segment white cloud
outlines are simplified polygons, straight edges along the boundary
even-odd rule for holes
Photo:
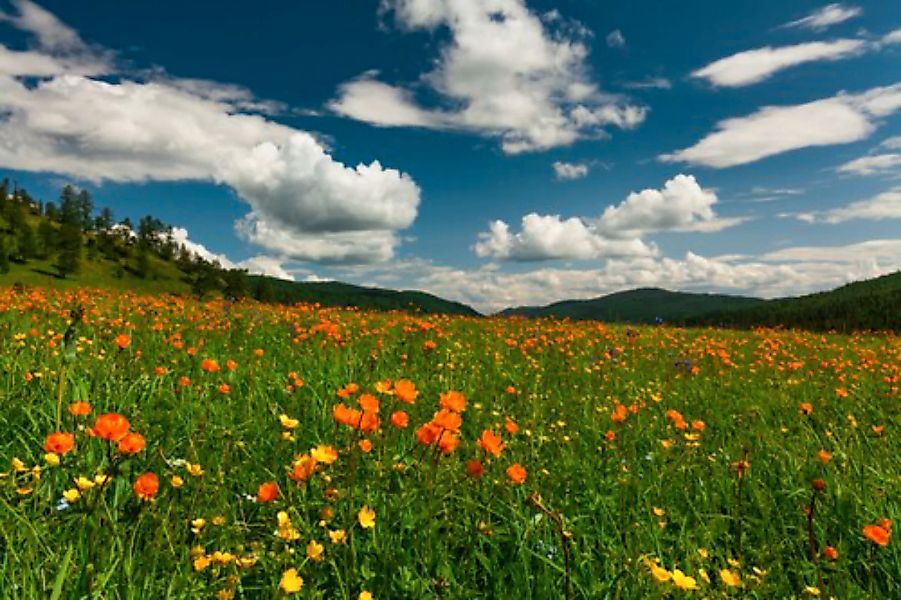
[[[863,10],[857,6],[850,6],[839,3],[832,3],[821,8],[800,19],[785,24],[781,27],[792,28],[802,28],[816,30],[822,30],[834,25],[847,21],[862,14]]]
[[[182,245],[192,254],[200,257],[210,262],[217,262],[225,269],[245,269],[251,274],[267,275],[281,279],[290,280],[295,279],[283,267],[284,260],[270,256],[260,255],[238,262],[233,261],[224,254],[218,254],[211,251],[201,244],[190,239],[187,229],[180,227],[172,227],[172,238],[177,244]]]
[[[901,28],[898,28],[889,33],[885,35],[880,39],[881,43],[886,45],[897,44],[901,43]]]
[[[557,180],[575,180],[586,176],[589,171],[589,165],[582,163],[569,163],[557,161],[552,164]]]
[[[524,262],[560,259],[576,259],[583,260],[614,256],[651,256],[657,253],[656,247],[647,245],[638,238],[620,239],[606,237],[600,233],[594,225],[577,218],[562,219],[559,215],[541,215],[530,213],[522,218],[520,232],[511,233],[507,224],[499,220],[492,222],[489,231],[479,234],[479,239],[474,248],[477,256]]]
[[[893,136],[883,140],[879,146],[894,150],[897,149],[901,149],[901,136]]]
[[[773,155],[801,148],[846,143],[865,139],[876,129],[876,119],[889,115],[901,108],[901,83],[890,86],[873,88],[860,94],[839,94],[832,97],[799,105],[764,107],[748,116],[723,120],[717,124],[717,130],[709,134],[693,146],[658,157],[665,162],[686,162],[721,168],[749,163]]]
[[[901,253],[901,239],[887,239],[885,240],[873,240],[842,246],[815,246],[795,247],[769,252],[761,256],[761,260],[772,262],[784,261],[789,262],[829,262],[845,264],[865,263],[872,260],[882,264],[897,264]]]
[[[288,281],[294,281],[294,276],[285,270],[282,259],[263,255],[259,255],[247,259],[237,264],[239,268],[247,269],[250,274],[264,275]]]
[[[397,244],[397,232],[410,226],[417,215],[420,190],[410,177],[375,161],[351,168],[334,159],[313,135],[271,121],[257,113],[274,107],[271,103],[259,102],[244,88],[196,79],[184,80],[156,75],[149,81],[138,82],[121,73],[113,82],[91,78],[83,65],[111,64],[94,58],[107,55],[86,46],[76,34],[30,3],[20,2],[21,16],[4,18],[37,34],[41,49],[22,53],[0,48],[0,166],[17,170],[58,173],[89,180],[125,182],[195,180],[210,181],[230,186],[250,207],[254,230],[278,231],[278,236],[248,235],[258,246],[280,253],[290,244],[293,257],[316,261],[390,259]],[[44,77],[37,82],[25,80],[35,74]]]
[[[741,52],[718,60],[692,73],[693,77],[706,79],[715,86],[728,87],[737,87],[750,85],[764,80],[781,70],[807,62],[840,60],[860,54],[866,49],[867,45],[863,40],[840,39],[829,42],[811,42],[781,47],[765,47]]]
[[[566,27],[558,13],[543,20],[528,9],[523,0],[382,0],[381,14],[393,13],[396,25],[403,30],[433,30],[445,26],[450,32],[452,40],[445,44],[433,70],[420,76],[419,84],[429,88],[441,106],[422,106],[412,92],[417,86],[398,86],[379,81],[377,72],[368,72],[340,86],[337,97],[328,106],[338,114],[380,126],[411,126],[468,131],[499,137],[504,151],[512,154],[568,145],[579,139],[605,136],[605,127],[634,128],[644,120],[647,109],[601,91],[588,74],[587,48],[582,39],[587,34],[583,27]]]
[[[718,200],[714,191],[702,189],[693,175],[680,174],[665,182],[663,189],[648,189],[632,193],[619,205],[607,207],[598,220],[599,228],[609,236],[624,236],[639,235],[650,232],[667,230],[674,231],[717,231],[740,223],[744,219],[738,218],[725,219],[717,217],[713,209]]]
[[[609,33],[606,37],[606,42],[609,47],[614,48],[620,48],[625,46],[626,41],[622,33],[619,29],[615,29]]]
[[[661,190],[648,189],[632,193],[620,204],[608,207],[599,217],[593,219],[575,217],[564,219],[557,215],[540,215],[532,212],[522,218],[520,231],[512,233],[507,222],[499,220],[492,222],[488,231],[479,234],[479,240],[474,248],[476,255],[500,260],[533,261],[564,259],[595,259],[619,256],[653,256],[657,254],[657,247],[640,239],[645,234],[660,231],[687,231],[706,232],[717,231],[743,222],[742,218],[719,218],[712,208],[718,199],[713,191],[702,189],[693,176],[680,174],[665,183]]]
[[[853,160],[841,165],[836,169],[840,172],[851,173],[859,175],[871,175],[895,170],[901,166],[901,154],[895,153],[882,154],[866,156]]]
[[[800,213],[794,216],[799,220],[810,223],[819,223],[836,224],[859,219],[868,220],[901,219],[901,187],[896,187],[867,199],[853,202],[845,206],[829,210]]]

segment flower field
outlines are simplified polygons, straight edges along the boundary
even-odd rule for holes
[[[775,330],[735,331],[436,316],[191,300],[89,290],[59,292],[2,288],[0,292],[0,589],[5,597],[34,598],[461,598],[854,598],[901,597],[901,553],[891,528],[901,512],[899,416],[901,341],[892,335],[837,335]]]

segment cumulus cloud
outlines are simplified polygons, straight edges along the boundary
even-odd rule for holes
[[[767,79],[779,71],[805,63],[819,61],[836,61],[858,55],[866,49],[867,45],[863,40],[839,39],[829,42],[811,42],[781,47],[770,46],[741,52],[718,60],[691,73],[692,77],[705,79],[715,86],[726,87],[737,87],[750,85]]]
[[[439,99],[438,106],[422,105],[413,92],[416,86],[393,85],[379,80],[379,73],[370,71],[340,86],[337,97],[328,105],[338,114],[380,126],[410,126],[469,131],[500,138],[503,151],[512,154],[568,145],[579,139],[605,136],[605,127],[634,128],[644,120],[647,110],[618,96],[602,92],[588,74],[584,27],[567,26],[557,12],[543,19],[528,9],[522,0],[383,0],[381,6],[382,15],[392,14],[397,27],[404,31],[447,29],[452,37],[443,47],[433,70],[422,75],[418,83]]]
[[[863,11],[860,6],[846,5],[839,3],[832,3],[821,8],[800,19],[786,23],[781,27],[788,28],[799,28],[815,30],[822,30],[834,25],[838,24],[859,16]]]
[[[532,261],[563,259],[595,259],[620,256],[654,256],[658,253],[655,245],[646,243],[641,239],[645,234],[662,231],[685,231],[706,232],[717,231],[741,223],[743,218],[720,218],[713,209],[718,197],[713,191],[702,189],[693,176],[680,174],[665,183],[662,189],[648,189],[632,193],[621,203],[609,207],[597,218],[562,218],[558,215],[542,215],[531,213],[523,217],[519,232],[512,232],[506,222],[499,220],[492,222],[488,231],[480,233],[474,249],[478,256],[495,258],[499,260]]]
[[[530,213],[522,218],[520,231],[512,234],[506,222],[498,220],[491,223],[489,231],[481,233],[474,248],[477,256],[525,262],[559,259],[593,259],[612,256],[651,256],[656,254],[656,247],[647,245],[638,238],[626,239],[609,238],[600,233],[595,225],[586,222],[579,218],[562,219],[559,215],[541,215]]]
[[[589,165],[582,163],[570,163],[557,161],[552,164],[555,175],[558,180],[575,180],[586,176],[589,171]]]
[[[877,128],[877,119],[887,116],[901,108],[901,83],[889,86],[873,88],[860,94],[841,93],[832,97],[798,105],[764,107],[748,116],[723,120],[717,124],[717,129],[692,146],[658,157],[665,162],[685,162],[719,168],[729,167],[753,162],[766,157],[801,148],[847,143],[867,138]]]
[[[866,156],[850,161],[838,167],[837,170],[844,173],[852,173],[858,175],[871,175],[894,171],[901,167],[901,154],[895,153],[881,154]]]
[[[872,220],[901,219],[901,187],[896,187],[867,199],[853,202],[845,206],[829,210],[808,212],[795,215],[799,220],[810,223],[819,223],[836,224],[854,220]]]
[[[421,192],[411,177],[374,161],[351,168],[335,159],[311,134],[273,122],[259,114],[274,106],[257,100],[242,87],[194,79],[188,80],[156,76],[140,82],[118,72],[113,81],[98,80],[86,66],[103,66],[102,73],[114,74],[108,53],[87,46],[77,34],[40,8],[25,0],[16,3],[20,15],[4,19],[37,35],[39,49],[20,52],[0,47],[0,166],[19,170],[58,173],[88,180],[126,182],[192,180],[209,181],[230,186],[250,207],[248,232],[273,231],[279,235],[246,235],[258,246],[299,259],[328,262],[391,257],[397,244],[397,232],[410,226],[416,216]],[[381,240],[375,253],[372,240]]]

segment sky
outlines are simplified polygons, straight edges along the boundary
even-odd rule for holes
[[[0,172],[43,200],[54,200],[67,182],[86,189],[119,218],[151,214],[174,226],[178,238],[196,252],[230,266],[299,281],[329,280],[430,292],[488,312],[643,287],[775,297],[816,291],[901,269],[901,3],[886,0],[848,3],[580,0],[393,0],[206,2],[0,0]]]

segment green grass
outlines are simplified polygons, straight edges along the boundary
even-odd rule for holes
[[[594,324],[416,315],[197,301],[90,290],[0,290],[0,469],[0,589],[11,598],[135,598],[276,597],[283,572],[294,567],[305,580],[299,598],[356,598],[364,589],[378,598],[564,598],[568,573],[574,598],[740,597],[753,598],[806,597],[805,587],[818,586],[824,598],[888,598],[901,596],[901,559],[896,538],[879,548],[862,536],[863,526],[899,517],[899,340],[892,336],[605,326]],[[467,398],[457,449],[448,456],[417,443],[415,432],[438,411],[440,393],[459,389]],[[380,399],[381,428],[364,436],[374,444],[369,454],[357,445],[364,433],[335,423],[331,411],[339,401],[355,407],[360,394],[338,399],[337,392],[351,382]],[[122,413],[147,440],[146,450],[123,461],[107,442],[84,434],[98,414]],[[29,468],[44,463],[44,437],[57,429],[75,433],[76,445],[59,466],[44,466],[39,479],[7,466],[17,457]],[[299,485],[287,477],[295,457],[320,444],[336,447],[340,458]],[[817,548],[836,547],[838,561],[810,557],[805,507],[812,501],[812,479],[824,479],[813,522]],[[113,475],[111,485],[89,490],[66,510],[55,509],[77,476],[93,477],[98,470]],[[420,392],[413,406],[376,391],[377,381],[409,378]],[[695,577],[699,590],[690,593],[653,579],[648,562]],[[250,568],[214,563],[197,572],[192,559],[217,551],[257,559]],[[131,489],[138,474],[158,473],[160,488],[152,503],[139,500]],[[499,458],[488,457],[475,443],[485,429],[502,435],[506,446]],[[273,504],[252,501],[260,483],[276,481],[282,494]],[[300,538],[289,542],[275,535],[278,511],[285,511]],[[67,312],[79,304],[86,310],[66,346]],[[516,462],[528,470],[525,484],[513,485],[504,471]],[[363,529],[356,518],[364,504],[375,509],[375,528]],[[409,412],[410,428],[399,431],[388,422],[395,409]],[[67,415],[64,408],[74,401],[91,402],[89,417]],[[306,545],[314,539],[326,547],[321,563],[306,557]],[[469,459],[481,459],[487,473],[474,480],[464,466]],[[741,575],[742,588],[726,588],[719,569]],[[740,483],[733,466],[747,451],[750,466]],[[328,533],[346,530],[348,543],[332,544]],[[299,421],[297,429],[282,429],[282,413]],[[204,372],[203,359],[216,359],[222,371]],[[519,424],[516,436],[504,431],[505,416]],[[678,430],[671,409],[683,415],[688,430]],[[619,403],[627,407],[621,424],[611,418]],[[203,466],[201,476],[190,475],[184,461]],[[127,332],[131,344],[119,350],[115,339]],[[832,454],[827,465],[816,459],[820,449]],[[192,533],[192,519],[207,521]],[[58,397],[64,410],[57,425]]]

